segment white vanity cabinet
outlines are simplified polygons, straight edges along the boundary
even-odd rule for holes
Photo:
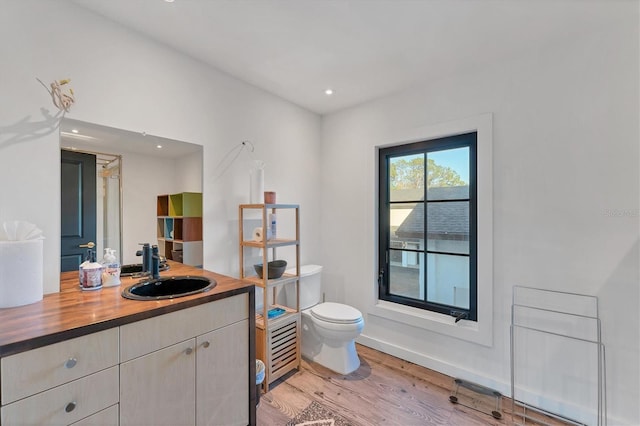
[[[120,327],[120,424],[124,426],[144,424],[163,425],[249,425],[249,370],[249,301],[247,293],[238,295],[129,324]]]
[[[17,425],[53,425],[70,424],[83,420],[114,405],[117,411],[118,395],[118,329],[114,328],[5,357],[0,360],[1,394],[2,403],[0,424],[4,426]],[[104,420],[103,424],[117,424],[117,417],[110,416],[111,422]]]
[[[255,425],[255,379],[249,376],[255,373],[253,289],[231,278],[221,277],[217,285],[228,286],[224,294],[212,292],[203,299],[156,301],[121,301],[120,292],[82,293],[82,299],[92,301],[90,316],[74,298],[64,297],[77,290],[77,274],[69,273],[69,292],[51,296],[42,303],[0,312],[0,353],[0,426],[63,425],[87,426],[148,425]],[[111,328],[100,330],[106,321],[111,322]],[[21,326],[28,330],[14,337]]]

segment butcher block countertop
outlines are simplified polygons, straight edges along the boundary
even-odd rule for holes
[[[212,289],[203,293],[171,299],[148,301],[139,301],[122,298],[121,293],[126,287],[140,281],[140,278],[121,278],[121,285],[93,291],[83,291],[78,287],[78,271],[66,272],[61,274],[60,292],[46,295],[39,302],[19,307],[0,309],[0,357],[6,356],[114,327],[244,293],[250,293],[249,301],[253,300],[254,288],[252,284],[237,279],[174,262],[169,260],[170,269],[161,273],[160,276],[203,276],[215,280],[218,284]]]

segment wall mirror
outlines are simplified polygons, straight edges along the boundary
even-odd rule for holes
[[[61,176],[61,271],[76,270],[90,248],[95,251],[98,262],[102,258],[105,248],[115,249],[118,259],[124,264],[139,263],[140,259],[135,255],[140,243],[157,244],[157,208],[156,203],[158,195],[182,192],[202,192],[202,146],[151,135],[66,118],[60,123]]]

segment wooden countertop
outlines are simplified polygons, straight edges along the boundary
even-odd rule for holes
[[[122,278],[121,286],[109,287],[94,291],[83,291],[78,287],[78,271],[66,272],[61,274],[60,292],[46,295],[39,302],[19,307],[0,309],[0,356],[6,356],[54,343],[163,314],[243,293],[248,293],[253,301],[254,288],[252,284],[237,279],[174,262],[168,261],[171,269],[161,273],[161,276],[187,275],[207,277],[216,280],[217,284],[214,288],[204,293],[172,299],[153,301],[139,301],[122,298],[121,293],[128,286],[140,281],[140,278]]]

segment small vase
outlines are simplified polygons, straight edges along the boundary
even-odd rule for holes
[[[256,167],[250,170],[250,204],[264,204],[264,163],[260,161],[256,161]]]

